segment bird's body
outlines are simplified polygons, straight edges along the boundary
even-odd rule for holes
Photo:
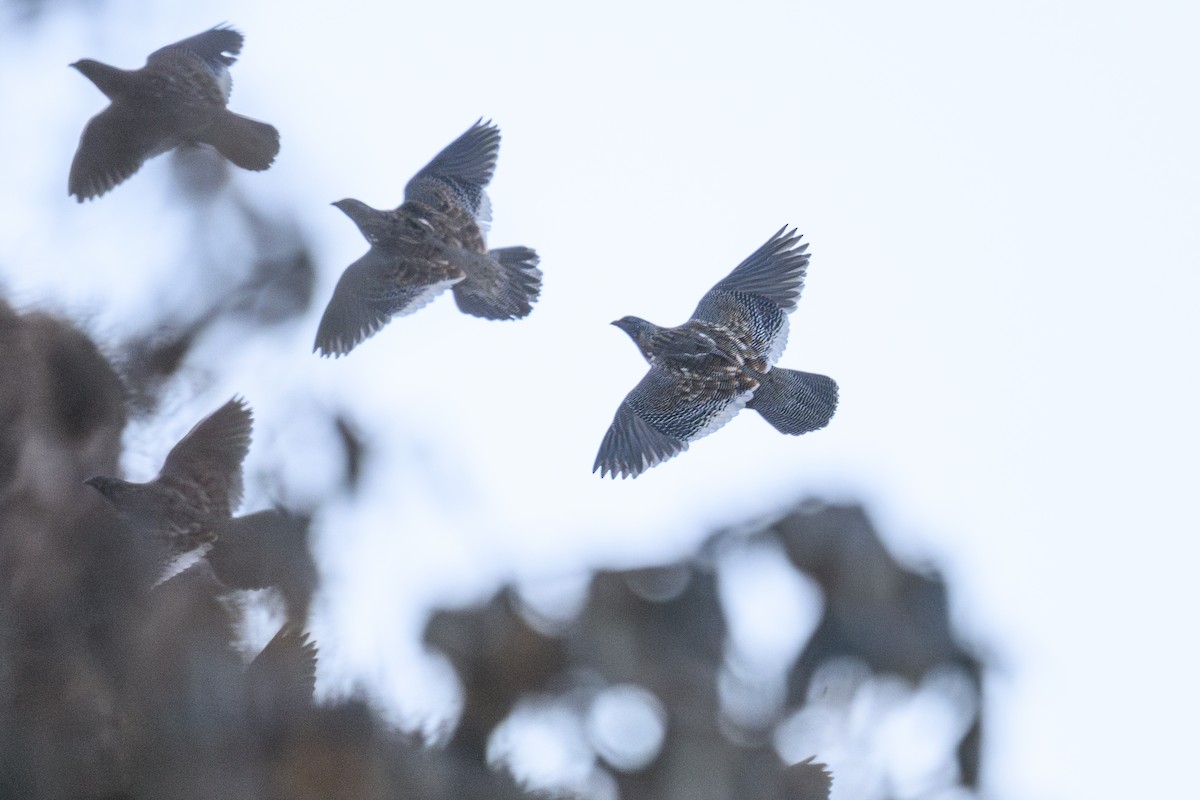
[[[228,523],[243,494],[242,463],[249,449],[252,421],[251,410],[236,397],[199,422],[169,452],[159,473],[153,480],[140,483],[99,475],[86,481],[111,503],[133,527],[167,549],[164,556],[167,560],[212,543]]]
[[[353,219],[371,249],[343,272],[320,323],[313,350],[325,355],[342,356],[387,324],[393,317],[412,313],[451,287],[458,305],[463,312],[489,319],[513,319],[527,316],[540,291],[541,278],[536,251],[521,246],[489,250],[485,241],[491,213],[485,187],[493,175],[501,136],[497,127],[480,121],[447,147],[406,184],[403,203],[394,210],[378,210],[351,198],[333,204]]]
[[[220,525],[228,519],[212,501],[212,496],[197,482],[168,475],[161,475],[154,480],[142,483],[130,482],[99,476],[89,480],[89,484],[99,491],[137,528],[163,534],[172,539],[200,544],[211,538]]]
[[[208,144],[234,163],[248,170],[268,169],[279,150],[279,134],[274,127],[231,112],[226,108],[232,85],[229,70],[241,49],[243,38],[239,32],[220,26],[153,52],[142,69],[124,70],[87,58],[71,64],[93,83],[112,101],[108,107],[89,121],[83,132],[69,174],[69,193],[81,201],[101,195],[134,174],[146,160],[183,145]]]
[[[827,377],[774,367],[788,340],[787,314],[795,308],[808,264],[807,245],[799,245],[799,236],[782,229],[704,296],[688,321],[678,327],[661,327],[632,315],[612,323],[629,334],[652,368],[623,401],[603,440],[593,470],[631,478],[687,449],[689,443],[720,428],[744,407],[754,408],[783,433],[797,434],[815,430],[827,424],[837,406],[837,384]]]

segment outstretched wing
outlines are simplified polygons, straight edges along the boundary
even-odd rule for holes
[[[448,287],[463,279],[463,271],[444,259],[407,257],[380,247],[373,247],[365,255],[347,268],[340,278],[320,322],[313,349],[323,356],[345,354],[384,327],[393,317],[410,313],[425,305]]]
[[[69,174],[69,194],[80,201],[102,195],[135,174],[145,160],[164,151],[174,144],[160,126],[149,124],[134,113],[124,104],[114,104],[92,118],[84,128]]]
[[[632,477],[686,450],[689,443],[720,428],[740,410],[752,396],[755,385],[742,375],[722,370],[691,369],[685,373],[654,366],[625,398],[601,444],[593,470],[622,477]]]
[[[698,312],[704,307],[704,302],[713,294],[737,294],[763,298],[772,302],[782,311],[789,312],[794,310],[801,292],[809,259],[807,243],[800,244],[801,235],[794,229],[789,232],[785,226],[736,267],[729,275],[714,286],[701,302]]]
[[[228,517],[241,501],[243,490],[242,463],[249,449],[253,419],[251,411],[243,399],[235,397],[195,425],[172,449],[165,460],[158,479],[168,478],[196,485],[207,495],[212,513]]]
[[[484,188],[491,180],[496,166],[501,136],[498,127],[490,121],[481,119],[436,156],[407,183],[404,196],[406,201],[419,201],[436,207],[441,197],[440,187],[450,187],[456,199],[484,228],[490,220],[490,206]]]
[[[169,94],[185,107],[194,104],[202,106],[224,106],[231,96],[232,82],[229,68],[236,60],[235,54],[240,52],[243,38],[239,32],[226,27],[218,27],[159,49],[147,57],[146,72],[165,81],[161,91]]]
[[[216,73],[220,73],[237,61],[235,56],[241,52],[244,38],[241,33],[227,26],[217,26],[209,30],[163,47],[151,53],[147,60],[147,66],[154,66],[165,61],[170,63],[178,51],[185,51],[201,59]]]
[[[693,313],[692,319],[708,321],[726,327],[746,343],[767,357],[768,363],[775,363],[786,345],[788,328],[787,313],[794,310],[802,289],[809,260],[806,244],[800,244],[801,236],[785,226],[706,293]]]
[[[302,623],[286,623],[247,667],[246,676],[247,698],[250,714],[263,719],[271,719],[276,715],[301,713],[312,705],[318,654],[317,647],[304,631]]]

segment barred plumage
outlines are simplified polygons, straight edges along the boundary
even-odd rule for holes
[[[633,477],[687,449],[689,443],[720,428],[744,407],[753,408],[782,433],[798,434],[822,428],[833,415],[837,402],[837,384],[827,377],[772,367],[787,343],[787,313],[794,309],[801,291],[809,259],[799,235],[785,227],[706,293],[687,322],[675,328],[664,328],[632,315],[613,322],[630,336],[652,367],[624,400],[602,442],[593,470],[605,475]]]
[[[347,199],[334,204],[352,218],[369,243],[370,251],[343,272],[319,325],[313,351],[325,356],[346,354],[393,318],[416,310],[450,287],[462,312],[488,319],[516,319],[528,315],[541,290],[541,278],[536,251],[522,246],[487,250],[486,238],[492,207],[484,189],[494,173],[501,134],[494,124],[480,120],[440,153],[406,184],[403,204],[391,211],[373,209],[357,200]]]

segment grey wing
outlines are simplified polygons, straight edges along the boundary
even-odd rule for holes
[[[160,475],[173,477],[200,484],[226,516],[240,503],[243,490],[242,465],[249,448],[253,418],[252,412],[243,399],[235,397],[199,422],[174,446],[165,459]]]
[[[375,247],[344,271],[337,284],[320,322],[314,345],[314,352],[337,356],[343,355],[380,330],[395,316],[410,313],[422,307],[447,288],[463,278],[462,270],[446,262],[408,260],[394,253]]]
[[[86,124],[69,172],[69,194],[81,201],[104,194],[136,173],[145,160],[168,149],[174,143],[167,141],[166,135],[128,111],[124,105],[111,105]]]
[[[209,30],[163,47],[151,53],[147,60],[148,66],[164,60],[164,56],[170,58],[173,51],[184,50],[195,55],[201,59],[215,72],[220,73],[236,61],[236,56],[241,50],[244,38],[241,33],[227,26],[217,26]]]
[[[317,647],[303,630],[303,621],[286,623],[247,667],[245,677],[248,703],[252,714],[258,715],[299,713],[312,705],[318,654]]]
[[[625,401],[620,405],[612,423],[603,439],[592,472],[601,471],[601,478],[610,474],[614,477],[635,477],[644,471],[671,458],[687,449],[688,443],[665,434],[655,428]]]
[[[740,391],[727,380],[695,372],[685,375],[656,366],[651,368],[622,402],[602,442],[592,471],[624,477],[632,477],[686,450],[689,442],[715,431],[736,414],[752,396],[753,391]]]
[[[734,332],[744,342],[766,357],[768,365],[774,363],[786,347],[788,331],[787,313],[795,309],[803,284],[809,260],[806,244],[800,244],[800,235],[785,226],[704,295],[693,313],[692,318],[722,325]]]
[[[711,294],[756,297],[768,301],[784,312],[794,311],[802,289],[809,260],[807,243],[799,244],[802,236],[784,226],[775,235],[737,266],[729,275],[714,286],[701,302],[693,316],[699,319],[708,318],[700,315],[706,310],[705,304]]]
[[[483,189],[491,180],[495,170],[501,138],[499,128],[491,122],[481,119],[437,155],[407,183],[405,190],[405,200],[422,202],[436,206],[441,197],[438,186],[449,187],[458,201],[483,225],[490,220],[490,204]]]

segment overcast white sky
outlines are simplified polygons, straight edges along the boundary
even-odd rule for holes
[[[68,63],[85,56],[133,68],[154,48],[227,20],[247,34],[230,108],[279,127],[283,151],[269,173],[240,176],[247,191],[295,209],[316,234],[321,301],[306,321],[229,356],[228,368],[160,424],[172,436],[239,391],[257,411],[251,470],[286,464],[296,487],[317,487],[330,476],[302,458],[316,434],[272,424],[303,403],[351,402],[379,460],[361,508],[335,507],[319,520],[332,577],[352,580],[326,610],[329,634],[345,637],[341,667],[386,673],[429,602],[479,598],[506,577],[552,577],[592,565],[633,565],[684,555],[711,527],[811,496],[865,500],[891,548],[945,569],[962,629],[997,655],[1001,668],[989,688],[984,788],[998,798],[1173,796],[1194,782],[1197,580],[1196,296],[1200,293],[1200,120],[1196,105],[1198,11],[1187,3],[1007,2],[648,4],[461,3],[281,5],[198,1],[181,10],[110,1],[95,20],[72,9],[19,28],[0,10],[0,281],[14,301],[86,315],[94,331],[116,333],[169,282],[183,217],[165,199],[167,160],[159,159],[101,201],[78,207],[66,194],[66,173],[81,126],[105,101]],[[635,481],[600,480],[589,468],[616,406],[646,368],[634,345],[608,321],[632,313],[665,325],[683,322],[702,293],[786,222],[802,230],[814,256],[782,365],[833,375],[841,384],[842,406],[828,429],[798,439],[781,436],[751,413]],[[494,324],[460,315],[449,296],[391,326],[341,361],[309,356],[317,318],[338,274],[365,249],[357,230],[330,202],[350,195],[380,208],[396,205],[409,176],[481,115],[496,119],[504,135],[495,182],[492,246],[531,245],[541,253],[545,292],[527,321]],[[150,443],[127,461],[134,478],[153,473],[163,453]]]

